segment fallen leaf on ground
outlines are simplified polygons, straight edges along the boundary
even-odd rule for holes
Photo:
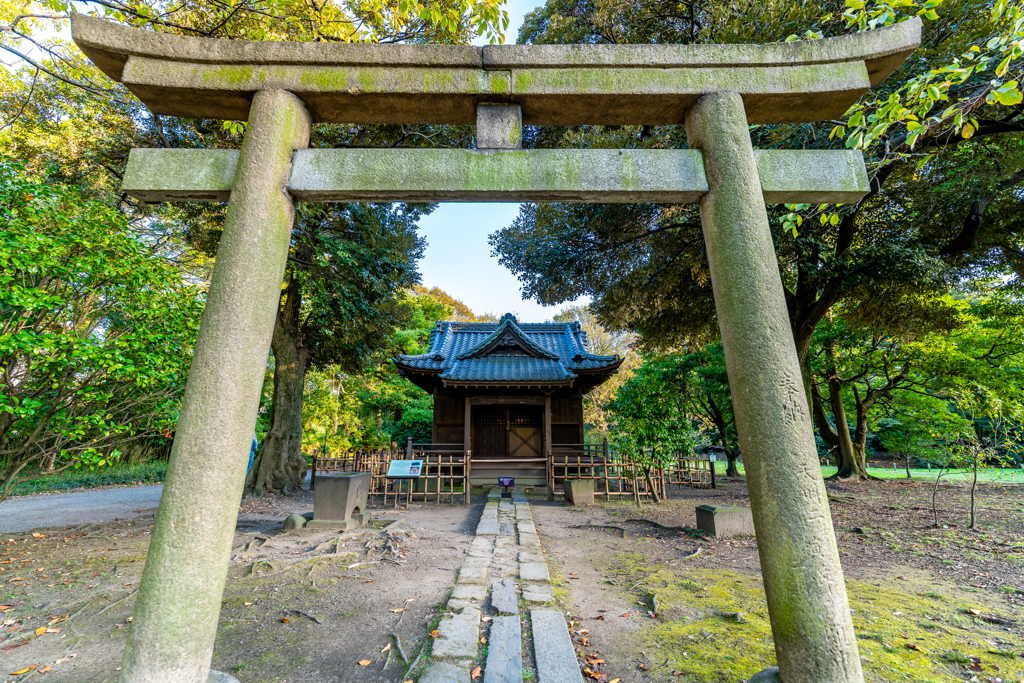
[[[46,633],[47,631],[47,627],[43,626],[36,629],[35,632],[36,635],[41,635]]]
[[[73,658],[78,656],[77,653],[72,653],[66,657],[59,659],[55,662],[55,664],[59,664],[64,663],[68,661]]]
[[[622,679],[620,678],[615,678],[608,682],[611,683],[620,683]]]
[[[391,648],[391,644],[389,643],[379,652],[383,653],[389,651]]]
[[[481,637],[480,641],[482,644],[486,644],[488,642],[486,637]]]
[[[42,534],[34,532],[32,534],[33,537],[38,538],[43,538],[47,537],[43,534]]]
[[[244,606],[251,606],[255,603],[249,602],[243,602]]]
[[[393,613],[400,613],[406,611],[406,609],[404,608],[398,608],[394,609],[389,610]]]
[[[489,616],[484,616],[483,618],[482,616],[482,621],[487,622],[491,621],[493,617]]]
[[[434,638],[438,637],[438,630],[434,629],[429,635]]]
[[[585,637],[581,637],[581,643],[583,646],[587,646],[589,643],[589,642],[588,638]]]
[[[907,648],[915,651],[923,653],[927,651],[925,650],[915,643],[906,643],[905,646]]]
[[[128,617],[123,621],[126,623],[132,623],[133,619],[133,617]]]
[[[39,666],[39,664],[35,664],[26,668],[13,672],[9,675],[19,675],[27,673],[31,671]]]
[[[971,608],[969,608],[965,611],[969,614],[977,616],[981,614],[979,610]]]
[[[596,655],[592,654],[586,654],[586,660],[588,664],[595,665],[604,664],[605,660]]]
[[[628,612],[623,614],[622,613],[621,617],[630,617],[631,615],[632,614]]]
[[[357,663],[361,666],[367,666],[371,664],[371,660],[361,660]]]
[[[643,671],[648,671],[648,666],[642,663],[638,665],[639,669]]]
[[[287,618],[282,618],[281,621],[281,623],[285,623],[286,624],[290,622],[291,621]]]
[[[46,633],[61,633],[61,629],[46,628]]]
[[[38,671],[38,673],[44,673],[48,672],[52,670],[52,667],[48,666],[44,666],[46,667],[41,667]]]
[[[478,666],[471,671],[471,679],[476,679],[476,678],[480,677],[481,673],[481,668],[482,667]]]
[[[598,615],[598,616],[591,618],[594,620],[605,620],[605,617],[602,615]]]

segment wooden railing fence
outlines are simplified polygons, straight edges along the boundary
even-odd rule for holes
[[[461,444],[409,444],[406,449],[359,450],[336,452],[314,453],[311,477],[311,490],[315,490],[316,476],[338,472],[369,472],[371,476],[369,495],[374,503],[378,502],[385,507],[392,505],[397,507],[400,499],[407,501],[462,502],[469,503],[469,488],[466,484],[471,468],[471,458],[468,452],[464,451]],[[416,459],[424,461],[420,478],[415,480],[387,480],[387,472],[391,461],[398,459]]]

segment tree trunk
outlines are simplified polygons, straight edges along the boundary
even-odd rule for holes
[[[302,345],[298,330],[298,322],[301,305],[301,297],[297,282],[293,280],[283,293],[283,301],[276,320],[272,341],[275,363],[272,402],[270,416],[270,427],[247,479],[247,488],[255,497],[270,492],[292,493],[299,490],[306,474],[307,464],[301,454],[303,390],[311,356]]]
[[[711,395],[707,393],[708,404],[711,409],[712,417],[721,438],[722,443],[727,459],[727,465],[726,476],[733,477],[739,477],[738,469],[736,465],[738,454],[732,447],[728,435],[728,426],[723,414],[714,401]]]
[[[824,402],[820,394],[817,384],[812,384],[812,415],[820,437],[830,448],[830,452],[838,470],[841,462],[841,456],[839,452],[839,444],[838,435],[830,422],[829,422],[824,410]]]
[[[975,453],[973,459],[973,477],[970,492],[970,520],[969,529],[976,529],[976,489],[978,477],[978,472],[980,453]]]
[[[853,390],[856,407],[856,429],[855,438],[853,443],[855,473],[863,480],[878,479],[868,474],[866,463],[867,458],[866,445],[868,430],[868,411],[874,402],[875,398],[869,396],[862,400],[855,384]]]
[[[855,449],[850,433],[845,410],[845,406],[842,400],[841,384],[834,374],[829,380],[829,400],[837,435],[838,447],[838,470],[835,478],[844,479],[858,477]]]

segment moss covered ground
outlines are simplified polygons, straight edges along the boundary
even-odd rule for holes
[[[904,585],[886,587],[849,579],[847,586],[867,681],[901,683],[907,681],[934,683],[969,680],[973,674],[986,672],[1005,681],[1024,680],[1024,659],[1019,636],[967,612],[970,608],[988,616],[998,616],[1001,609],[978,595],[965,600],[952,586],[930,590],[912,581],[899,581]],[[648,652],[658,649],[669,662],[665,670],[683,681],[734,683],[774,663],[774,649],[761,577],[720,569],[675,569],[649,563],[641,553],[624,553],[611,558],[610,569],[614,567],[650,605],[658,605],[659,614],[634,635],[635,647]]]

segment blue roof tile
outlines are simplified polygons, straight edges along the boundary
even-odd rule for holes
[[[577,322],[559,323],[520,324],[511,314],[507,314],[497,323],[472,323],[441,321],[430,335],[430,347],[426,353],[417,355],[399,355],[394,359],[397,365],[410,370],[433,374],[450,383],[543,383],[570,384],[579,371],[615,370],[621,362],[621,357],[590,354],[586,349],[585,334]]]

